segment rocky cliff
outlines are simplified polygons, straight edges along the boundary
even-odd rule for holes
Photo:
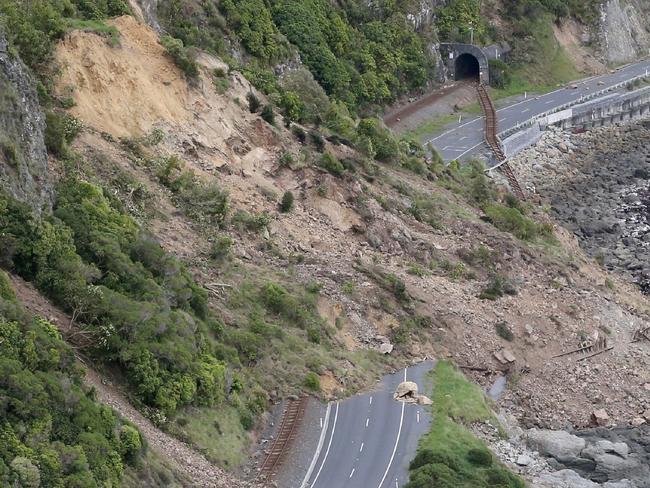
[[[27,202],[36,209],[51,206],[51,196],[48,181],[48,160],[44,141],[45,135],[45,119],[40,107],[34,80],[23,63],[11,53],[5,36],[0,32],[0,186],[8,190],[18,199]]]
[[[650,4],[644,0],[608,0],[601,6],[601,17],[599,29],[598,43],[604,60],[609,64],[621,64],[648,55],[650,47]]]

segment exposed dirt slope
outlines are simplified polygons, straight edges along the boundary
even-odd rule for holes
[[[351,148],[327,145],[329,150],[348,161],[352,168],[343,179],[334,177],[313,164],[320,156],[309,144],[302,145],[283,128],[272,127],[237,104],[249,87],[235,74],[230,79],[230,90],[220,96],[204,74],[198,86],[189,87],[155,42],[154,33],[129,18],[114,21],[122,33],[122,48],[112,48],[92,33],[72,33],[58,49],[58,58],[65,61],[63,80],[81,80],[72,94],[78,104],[71,110],[89,126],[74,145],[90,164],[90,175],[109,187],[119,169],[147,188],[155,211],[144,221],[166,248],[184,258],[203,284],[226,279],[229,286],[212,294],[213,305],[223,311],[228,324],[228,295],[250,276],[280,276],[299,284],[319,282],[321,298],[319,310],[334,331],[336,346],[348,349],[377,349],[390,338],[396,344],[394,354],[402,363],[427,356],[450,357],[462,365],[484,367],[491,370],[475,379],[487,385],[504,369],[512,380],[511,392],[502,402],[533,426],[587,425],[592,409],[606,407],[613,422],[627,423],[637,415],[643,393],[634,368],[649,361],[647,349],[635,349],[633,358],[625,345],[635,327],[647,321],[648,302],[638,291],[613,278],[587,258],[567,232],[556,227],[559,245],[523,242],[485,222],[482,213],[460,196],[461,190],[391,166],[367,164]],[[232,227],[223,231],[233,238],[235,259],[229,272],[208,259],[211,231],[187,219],[146,165],[165,154],[177,154],[204,179],[217,182],[230,193],[232,209],[245,209],[256,214],[266,211],[273,219],[259,234]],[[575,347],[582,335],[592,336],[607,329],[616,348],[610,353],[579,364],[571,357],[553,361],[552,356]],[[350,378],[360,366],[338,354],[328,359],[327,390],[332,397],[361,387]],[[140,157],[130,147],[98,135],[101,130],[132,137],[146,133],[153,125],[164,131],[161,143]],[[478,298],[496,273],[511,280],[518,294],[493,301]],[[266,357],[255,365],[262,379],[276,385],[281,374],[290,375],[292,366]],[[289,188],[296,196],[295,208],[289,213],[277,212],[277,196]],[[143,110],[132,112],[128,103],[107,104],[103,98],[122,94]],[[503,365],[493,356],[504,348],[513,350],[515,364]],[[391,287],[392,274],[406,285],[401,300]],[[279,155],[286,150],[294,154],[294,165],[279,165]],[[496,334],[498,323],[508,328],[513,336],[511,342]],[[407,330],[407,319],[416,315],[425,318],[415,329]],[[413,218],[429,211],[433,225]],[[112,73],[119,71],[118,90],[113,89]],[[220,61],[204,56],[207,67]],[[615,284],[615,289],[605,286],[608,276]],[[539,211],[537,219],[549,219]],[[287,394],[285,389],[269,395]]]

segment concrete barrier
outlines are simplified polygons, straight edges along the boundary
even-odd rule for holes
[[[630,92],[610,93],[614,90],[630,84],[639,79],[646,78],[641,76],[602,91],[591,94],[582,98],[575,103],[567,104],[527,120],[510,129],[500,132],[497,137],[501,140],[507,160],[522,150],[533,145],[539,140],[544,129],[550,125],[559,126],[566,129],[571,127],[586,128],[600,127],[650,116],[650,85]],[[495,161],[490,161],[489,169],[496,169],[500,164]]]
[[[542,131],[539,124],[535,124],[502,140],[501,142],[505,156],[508,158],[513,156],[522,150],[538,142],[542,135]]]

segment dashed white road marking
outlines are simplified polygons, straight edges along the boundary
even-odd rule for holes
[[[366,419],[365,427],[367,428],[369,424],[369,418]]]
[[[400,422],[396,440],[394,446],[391,457],[387,466],[384,474],[377,488],[381,488],[387,476],[390,469],[395,456],[401,435],[402,428],[403,424],[405,404],[406,403],[402,402]],[[404,375],[404,381],[406,381],[406,369]]]
[[[355,470],[355,468],[353,468],[349,476],[349,479],[351,479],[354,474]]]
[[[372,405],[373,398],[371,395],[369,399],[369,404]]]
[[[527,108],[523,110],[522,109],[521,113],[526,113],[530,111],[530,108]]]
[[[545,105],[547,105],[554,102],[554,100],[549,100],[545,102],[544,101]]]
[[[362,442],[360,446],[359,452],[362,452],[364,447],[364,443]]]
[[[416,414],[417,419],[417,423],[421,422],[420,421],[420,411],[418,410]]]
[[[321,430],[323,426],[323,419],[321,416],[319,419],[320,425]]]

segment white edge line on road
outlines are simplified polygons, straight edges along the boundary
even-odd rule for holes
[[[322,448],[329,421],[330,414],[331,408],[331,401],[327,406],[325,417],[324,426],[322,429],[316,451],[306,474],[299,488],[305,488],[312,473],[314,469]],[[337,404],[337,414],[338,412],[338,402]]]
[[[381,488],[387,476],[390,469],[395,456],[401,435],[401,433],[403,424],[405,405],[402,401],[401,415],[399,427],[397,436],[391,457],[388,464],[385,472],[377,488]],[[406,378],[406,371],[405,376]]]

